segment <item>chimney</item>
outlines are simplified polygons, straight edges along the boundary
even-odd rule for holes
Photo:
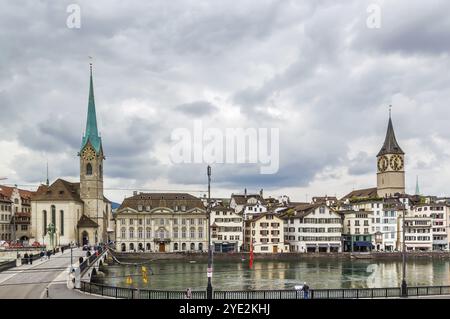
[[[244,194],[245,198],[247,198],[247,190],[245,187]]]
[[[137,191],[133,191],[133,196],[135,196],[139,193]]]
[[[262,190],[261,188],[260,193],[261,198],[263,198],[263,188]]]

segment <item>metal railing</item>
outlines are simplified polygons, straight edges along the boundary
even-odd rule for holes
[[[303,291],[295,290],[260,290],[238,291],[214,291],[213,295],[213,299],[361,299],[384,298],[397,298],[401,297],[401,288],[372,288],[350,289],[311,289],[306,297]],[[80,290],[88,293],[116,298],[133,299],[186,299],[186,293],[183,291],[172,291],[152,290],[122,287],[117,287],[88,282],[81,282],[81,286]],[[408,287],[408,296],[450,295],[450,286],[425,286],[421,287]],[[190,299],[206,299],[206,290],[204,291],[192,291]]]

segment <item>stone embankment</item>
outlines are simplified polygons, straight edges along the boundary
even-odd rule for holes
[[[402,252],[349,253],[270,253],[264,254],[254,253],[254,260],[296,260],[331,259],[350,260],[369,259],[374,260],[378,259],[383,260],[401,260],[402,256]],[[208,256],[207,253],[154,253],[150,252],[132,253],[115,252],[114,254],[118,260],[122,261],[159,260],[176,260],[199,261],[207,261]],[[450,259],[450,252],[408,252],[406,254],[408,259],[424,258],[433,259]],[[250,255],[247,251],[242,253],[214,253],[213,260],[232,260],[239,261],[243,259],[248,260]]]

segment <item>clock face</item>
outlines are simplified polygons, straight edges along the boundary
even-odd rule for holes
[[[96,154],[94,150],[90,147],[88,147],[83,151],[82,155],[85,160],[91,161],[95,158]]]
[[[387,167],[388,169],[389,162],[388,158],[385,156],[381,156],[378,160],[378,170],[382,172],[386,171]]]
[[[402,169],[404,164],[403,158],[401,156],[397,155],[393,155],[390,159],[390,166],[394,171],[398,171]]]

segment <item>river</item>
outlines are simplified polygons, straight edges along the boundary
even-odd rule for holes
[[[254,261],[253,269],[249,269],[248,261],[239,262],[233,261],[218,261],[214,263],[213,286],[215,290],[252,290],[275,289],[292,289],[297,285],[307,282],[311,288],[357,288],[396,287],[400,286],[402,275],[402,261],[370,260],[349,260],[309,259],[302,261]],[[148,281],[144,282],[141,266],[109,264],[105,270],[105,276],[97,276],[93,281],[107,285],[162,290],[184,290],[189,287],[195,290],[205,290],[207,281],[206,272],[207,266],[206,262],[197,262],[193,263],[182,260],[165,260],[146,264]],[[450,264],[449,260],[416,259],[407,262],[406,272],[407,282],[410,286],[421,285],[450,285]],[[132,283],[127,283],[127,277],[131,277]]]

